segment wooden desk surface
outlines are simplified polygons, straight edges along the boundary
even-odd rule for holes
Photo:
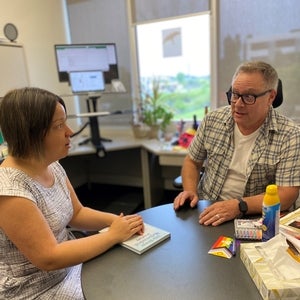
[[[118,245],[96,258],[84,264],[82,271],[82,284],[84,293],[87,300],[98,299],[128,299],[132,300],[179,299],[192,300],[197,299],[261,299],[260,294],[240,259],[238,250],[237,256],[227,259],[207,254],[211,246],[220,235],[233,236],[234,231],[232,221],[217,227],[206,227],[198,224],[198,213],[209,203],[205,201],[200,201],[197,209],[184,209],[175,213],[171,204],[151,208],[140,213],[146,222],[171,232],[171,238],[141,255],[135,253]]]

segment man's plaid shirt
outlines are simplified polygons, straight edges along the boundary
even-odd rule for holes
[[[264,192],[267,185],[273,183],[279,186],[300,186],[300,127],[288,118],[280,114],[271,107],[268,115],[261,127],[253,149],[248,161],[246,173],[246,187],[242,196],[250,196],[260,194]],[[205,173],[202,177],[199,184],[199,198],[203,199],[218,200],[223,186],[234,151],[233,135],[234,131],[234,121],[232,117],[230,105],[211,112],[205,117],[198,129],[196,134],[191,143],[188,150],[189,155],[194,162],[205,161]]]

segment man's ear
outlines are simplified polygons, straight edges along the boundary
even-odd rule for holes
[[[276,97],[277,93],[275,90],[271,90],[269,96],[269,105],[273,105],[273,103]]]

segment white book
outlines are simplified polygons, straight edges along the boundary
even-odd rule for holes
[[[142,235],[136,234],[124,242],[123,241],[120,245],[138,254],[141,254],[165,240],[167,239],[171,236],[170,232],[164,230],[154,226],[144,223],[144,232]],[[100,232],[100,233],[108,230],[108,228],[105,228],[98,232]]]
[[[136,234],[126,241],[121,243],[121,246],[125,247],[138,254],[141,254],[158,244],[167,239],[170,238],[170,232],[168,232],[164,230],[148,224],[144,223],[144,233],[141,235]]]

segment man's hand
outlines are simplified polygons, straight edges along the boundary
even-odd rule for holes
[[[197,193],[189,191],[184,191],[180,193],[179,193],[177,197],[174,200],[173,204],[174,210],[178,210],[179,209],[183,206],[185,205],[185,203],[189,202],[191,208],[195,207],[197,204],[199,199]]]
[[[237,217],[238,216],[240,212],[238,207],[238,203],[239,203],[237,199],[234,199],[230,200],[218,201],[213,204],[205,209],[204,210],[199,216],[199,223],[203,225],[209,225],[216,226],[233,219]]]

